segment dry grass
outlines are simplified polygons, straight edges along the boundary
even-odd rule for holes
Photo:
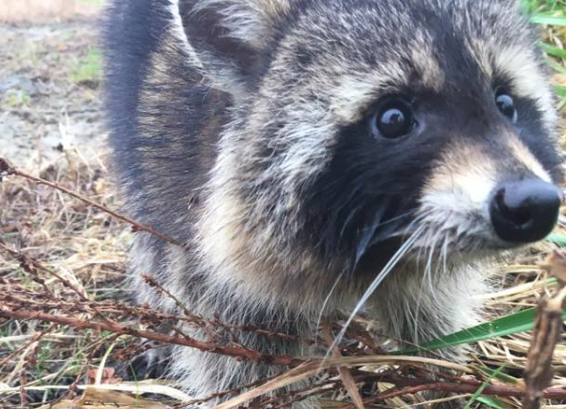
[[[119,288],[124,274],[124,257],[130,234],[128,228],[116,222],[106,214],[92,210],[80,202],[51,189],[20,180],[4,180],[0,197],[1,227],[3,240],[48,265],[79,287],[87,297],[98,300],[109,298],[126,297],[128,292]],[[108,335],[87,331],[79,334],[71,328],[57,327],[48,332],[39,343],[29,343],[34,337],[49,326],[36,322],[4,321],[0,326],[0,408],[9,402],[16,403],[11,395],[3,390],[18,381],[22,367],[29,374],[28,387],[50,384],[60,386],[74,381],[77,375],[84,373],[109,346],[100,341]],[[114,204],[105,179],[106,170],[99,161],[88,161],[79,155],[69,151],[56,163],[43,170],[41,176],[88,195],[102,202]],[[33,282],[14,259],[3,253],[0,257],[0,277],[17,280],[31,289],[35,288]],[[48,400],[57,395],[53,390],[44,392],[31,392],[33,400]],[[62,290],[60,284],[51,278],[46,278],[47,284],[55,294]]]

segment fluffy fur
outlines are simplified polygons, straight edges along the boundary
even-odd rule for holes
[[[107,108],[116,171],[133,217],[187,244],[185,251],[138,232],[131,252],[133,285],[140,301],[162,309],[175,309],[171,302],[156,296],[138,277],[150,273],[197,314],[218,314],[224,322],[252,324],[299,335],[311,334],[319,316],[340,309],[349,313],[362,307],[379,320],[389,335],[419,343],[475,324],[480,306],[477,295],[486,291],[484,269],[473,267],[510,246],[497,238],[490,224],[488,206],[493,190],[502,180],[535,177],[554,182],[561,181],[560,160],[554,138],[556,115],[546,74],[533,34],[512,0],[117,0],[109,7],[105,37],[107,69]],[[171,369],[195,395],[202,396],[263,378],[279,370],[177,347]],[[392,94],[415,98],[423,125],[416,136],[395,141],[376,138],[367,127],[381,100]],[[242,333],[242,341],[253,348],[277,354],[306,355],[317,353],[295,343],[268,340]],[[496,109],[494,93],[499,86],[514,96],[519,118],[514,125]],[[445,352],[457,360],[462,358],[460,350]]]

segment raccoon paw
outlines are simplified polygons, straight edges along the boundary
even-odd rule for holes
[[[136,356],[131,361],[122,363],[120,367],[117,370],[121,378],[127,381],[138,381],[148,379],[157,379],[162,377],[166,372],[169,362],[169,348],[159,347],[155,347]]]

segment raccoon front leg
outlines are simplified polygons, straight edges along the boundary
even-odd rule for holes
[[[376,296],[379,303],[377,310],[378,317],[386,332],[397,339],[406,341],[412,345],[418,345],[471,327],[478,324],[481,320],[481,304],[479,295],[488,293],[488,286],[482,273],[486,269],[481,267],[470,268],[459,270],[447,271],[440,275],[431,275],[423,274],[419,271],[415,271],[398,274],[388,281]],[[454,361],[465,361],[464,347],[443,348],[434,352]]]
[[[263,381],[290,370],[286,367],[261,364],[249,361],[240,361],[234,358],[183,347],[173,348],[170,369],[170,374],[179,378],[189,393],[197,398],[208,398],[223,392],[230,391],[240,394],[246,391],[245,386]],[[309,355],[304,350],[305,346],[301,345],[298,341],[278,339],[248,332],[237,332],[238,341],[247,348],[267,354],[294,356]],[[314,409],[319,408],[314,399],[292,404],[292,409]],[[212,407],[225,400],[235,396],[226,394],[226,396],[212,399],[206,403],[207,407]],[[287,391],[304,387],[304,383],[298,383],[281,390],[274,391],[273,394],[283,394]],[[289,329],[287,324],[283,324],[288,328],[281,328],[281,332],[297,334],[297,332]],[[201,337],[204,335],[192,333],[190,336]],[[269,331],[278,332],[276,328],[270,327]]]

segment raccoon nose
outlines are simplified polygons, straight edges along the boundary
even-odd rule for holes
[[[541,240],[551,233],[558,219],[560,207],[563,199],[563,194],[557,187],[540,179],[528,179],[520,181],[505,182],[499,185],[495,190],[490,206],[491,221],[497,235],[504,241],[514,243],[528,243]]]

